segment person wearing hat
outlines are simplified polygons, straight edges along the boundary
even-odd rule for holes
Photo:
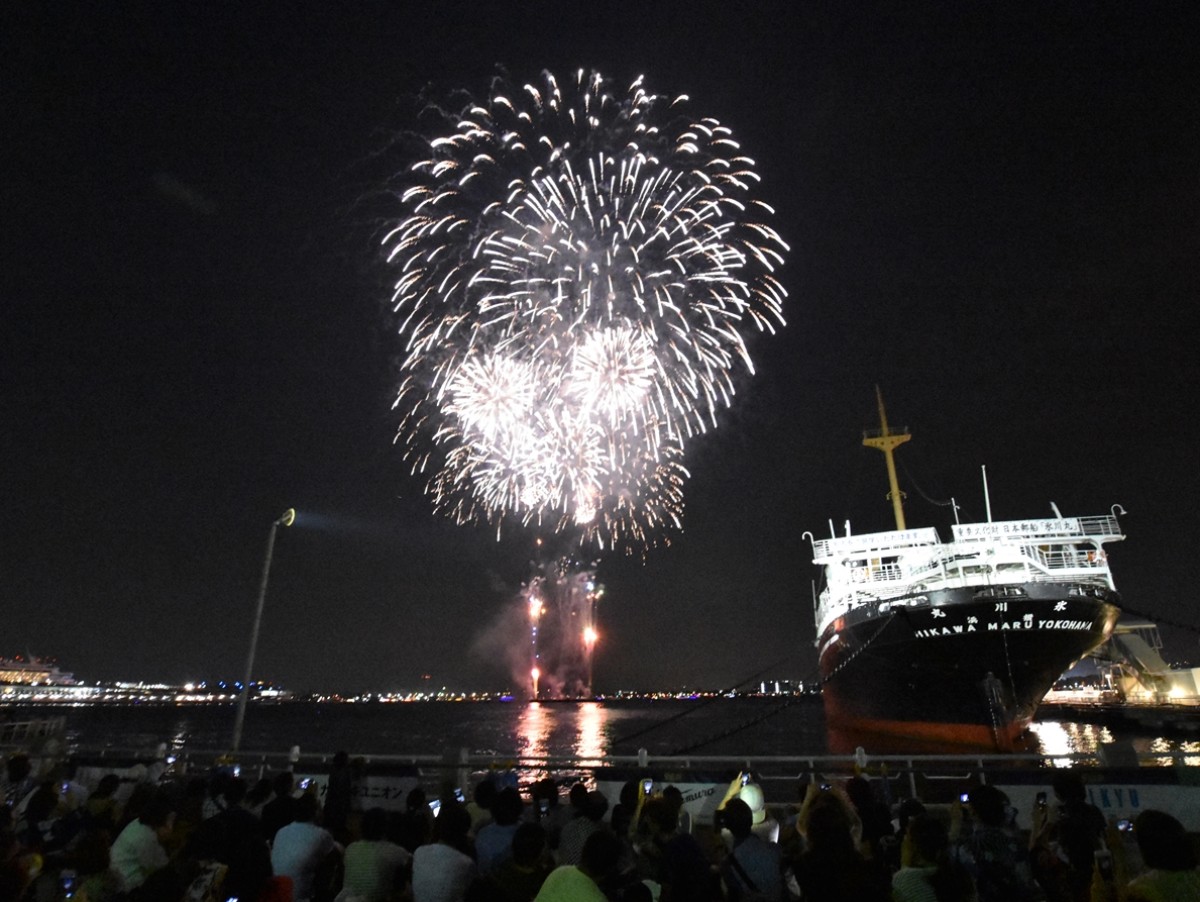
[[[740,772],[730,784],[723,799],[717,807],[717,812],[723,811],[732,800],[739,799],[746,804],[751,812],[753,833],[768,842],[777,843],[780,835],[780,826],[778,821],[769,815],[761,786],[752,781],[749,772]],[[732,838],[727,829],[723,829],[722,834],[728,848],[732,848]]]
[[[783,898],[783,882],[780,846],[754,833],[751,807],[740,797],[729,801],[722,810],[720,819],[723,827],[730,832],[734,846],[721,865],[721,873],[729,900],[769,899],[776,900]]]
[[[771,816],[766,807],[764,795],[760,786],[755,783],[749,783],[740,788],[738,797],[750,810],[752,818],[752,833],[767,842],[778,843],[780,828],[779,822]]]

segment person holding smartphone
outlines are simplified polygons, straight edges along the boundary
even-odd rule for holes
[[[1086,787],[1079,772],[1068,768],[1055,770],[1052,782],[1055,804],[1050,805],[1044,791],[1038,793],[1031,818],[1030,848],[1036,877],[1055,897],[1088,902],[1096,851],[1103,848],[1106,821],[1099,809],[1088,803]]]
[[[1149,809],[1138,815],[1133,824],[1133,833],[1146,870],[1129,880],[1120,835],[1116,829],[1109,830],[1108,845],[1113,851],[1107,854],[1097,853],[1090,898],[1096,902],[1158,902],[1162,900],[1200,900],[1200,860],[1187,832],[1178,820],[1165,812]]]
[[[953,854],[969,871],[976,884],[979,902],[1033,902],[1044,898],[1044,892],[1034,877],[1028,848],[1021,836],[1009,826],[1008,797],[992,784],[981,784],[968,791],[970,822],[963,822],[960,814],[957,820],[966,834],[958,836]]]

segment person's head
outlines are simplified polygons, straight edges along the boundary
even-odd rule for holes
[[[208,793],[210,798],[215,800],[223,797],[225,787],[229,779],[231,779],[231,774],[224,771],[217,771],[210,776],[208,784]]]
[[[766,819],[766,811],[765,798],[761,787],[753,782],[741,787],[738,793],[738,799],[745,803],[751,814],[753,824],[762,824]]]
[[[9,783],[19,783],[30,775],[32,769],[32,765],[28,755],[21,753],[16,753],[9,757],[6,763],[7,774]]]
[[[601,822],[608,809],[608,801],[604,794],[594,790],[587,793],[584,805],[583,812],[586,817],[596,822]]]
[[[621,842],[616,836],[606,830],[595,831],[586,839],[581,854],[580,869],[599,884],[616,871],[622,852]]]
[[[142,824],[155,830],[161,834],[171,829],[174,821],[175,807],[170,798],[165,792],[160,790],[154,792],[147,800],[145,805],[141,808],[138,819]]]
[[[530,789],[530,794],[533,801],[539,805],[544,801],[548,808],[552,808],[557,807],[558,801],[558,791],[557,786],[552,779],[547,778],[535,782]]]
[[[926,813],[926,809],[924,805],[920,800],[913,798],[908,798],[901,803],[898,810],[898,821],[901,835],[904,835],[911,820],[918,816]]]
[[[225,784],[223,796],[227,806],[231,808],[240,805],[247,795],[248,790],[248,786],[246,781],[240,777],[231,777]]]
[[[861,776],[856,775],[845,782],[845,792],[857,811],[864,814],[869,810],[874,802],[874,796],[868,781]]]
[[[94,793],[95,797],[102,799],[112,798],[118,790],[120,786],[120,777],[112,773],[104,775],[100,780]]]
[[[520,867],[531,868],[537,865],[544,853],[547,841],[545,829],[539,823],[529,822],[521,825],[514,834],[512,842],[512,854],[514,863]]]
[[[998,827],[1004,826],[1007,815],[1007,799],[1000,790],[989,784],[984,784],[971,788],[968,793],[968,799],[971,810],[981,823],[987,826]]]
[[[940,820],[927,814],[921,814],[908,821],[907,836],[916,859],[913,864],[935,865],[942,850],[946,848],[949,842],[947,828]]]
[[[348,753],[344,750],[339,750],[334,754],[332,761],[332,767],[335,769],[341,769],[346,768],[349,762],[349,758]]]
[[[471,817],[464,806],[456,805],[442,805],[439,814],[434,823],[433,840],[454,847],[462,847],[466,842],[471,826]]]
[[[653,832],[657,834],[669,835],[676,831],[678,823],[678,814],[670,802],[660,796],[647,798],[643,804],[641,815],[642,822]]]
[[[35,825],[50,819],[58,805],[59,797],[55,784],[47,782],[39,786],[30,797],[25,808],[25,817],[28,823]]]
[[[829,854],[841,856],[854,853],[855,845],[850,816],[839,799],[830,793],[822,793],[809,809],[806,831],[806,837],[811,851],[816,855]]]
[[[388,826],[388,814],[382,807],[373,807],[364,812],[361,822],[361,832],[363,840],[374,841],[381,841],[386,837]]]
[[[317,798],[314,794],[306,792],[297,799],[294,814],[295,821],[306,823],[311,822],[315,820],[319,810],[319,803]]]
[[[682,809],[684,804],[683,793],[676,785],[672,784],[664,788],[661,795],[665,799],[675,807],[677,815]]]
[[[406,810],[410,812],[416,812],[425,813],[428,809],[428,801],[427,796],[422,787],[415,787],[406,795]]]
[[[264,776],[257,780],[253,786],[247,794],[246,803],[253,807],[260,806],[269,799],[273,791],[271,779]]]
[[[583,782],[578,782],[573,785],[569,791],[568,797],[570,805],[575,809],[577,813],[582,813],[585,807],[588,793],[587,787]]]
[[[623,784],[619,793],[619,803],[624,806],[631,808],[637,807],[641,790],[641,785],[642,781],[637,779],[628,781]]]
[[[276,796],[281,798],[289,796],[292,794],[294,787],[294,775],[289,771],[283,771],[276,775],[273,782],[273,790]]]
[[[751,808],[741,798],[735,798],[727,802],[724,808],[721,820],[724,826],[728,829],[736,841],[743,839],[751,835],[753,822]]]
[[[1197,868],[1197,856],[1189,836],[1180,822],[1170,815],[1157,810],[1150,809],[1142,812],[1135,820],[1134,830],[1138,846],[1145,864],[1148,868],[1171,871],[1185,871]]]
[[[1086,787],[1081,776],[1078,771],[1066,768],[1055,769],[1052,781],[1052,788],[1057,799],[1064,803],[1083,803],[1087,798]]]
[[[506,787],[497,793],[491,809],[495,824],[502,826],[509,826],[517,823],[521,816],[523,809],[523,803],[519,791],[514,787]]]
[[[473,800],[479,808],[486,810],[490,810],[497,794],[497,788],[494,781],[489,778],[480,781],[476,786],[473,793]]]

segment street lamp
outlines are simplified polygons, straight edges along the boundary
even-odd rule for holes
[[[269,532],[255,616],[252,628],[244,678],[238,704],[234,728],[231,751],[235,753],[239,750],[248,700],[253,667],[273,553],[273,549],[277,528],[281,526],[288,527],[294,522],[296,514],[294,509],[289,508],[272,524]]]

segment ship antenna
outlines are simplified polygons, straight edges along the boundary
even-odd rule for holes
[[[864,433],[863,445],[883,451],[885,457],[889,480],[889,496],[892,501],[897,530],[906,529],[902,503],[903,496],[899,489],[893,452],[896,447],[910,440],[911,436],[906,428],[899,432],[890,432],[881,390],[876,386],[877,401],[880,420],[880,428],[878,432],[870,431]]]
[[[986,522],[992,523],[992,515],[990,503],[990,494],[987,480],[986,465],[981,465],[981,470],[984,494],[986,517]]]

